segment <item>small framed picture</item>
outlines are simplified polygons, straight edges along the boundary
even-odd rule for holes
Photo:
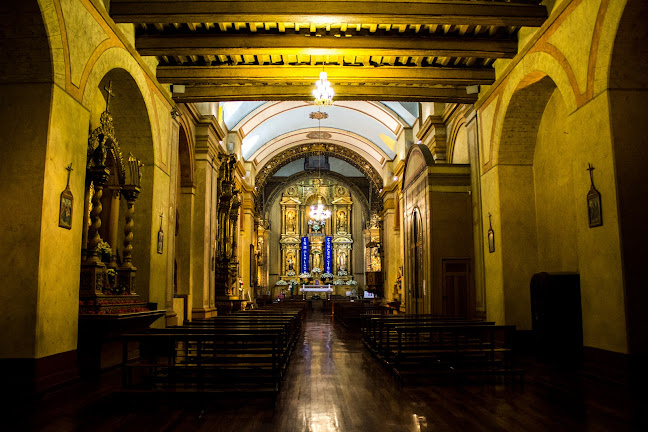
[[[489,221],[489,229],[487,233],[487,238],[489,253],[494,253],[495,251],[495,242],[494,231],[492,227],[491,215],[492,214],[488,213]]]
[[[494,253],[495,251],[495,243],[494,232],[492,228],[492,226],[488,231],[487,237],[488,239],[488,245],[489,253]]]
[[[159,254],[163,254],[164,232],[163,234],[163,231],[161,227],[159,231],[158,230],[157,247],[157,253]]]
[[[60,199],[59,222],[59,227],[67,229],[71,229],[72,216],[73,206],[73,196],[68,187],[61,194]]]
[[[601,197],[600,193],[592,186],[587,196],[588,217],[589,223],[589,228],[597,227],[602,225],[602,218]]]

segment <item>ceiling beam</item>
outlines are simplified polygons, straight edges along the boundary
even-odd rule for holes
[[[335,95],[334,100],[406,101],[417,102],[474,103],[477,99],[477,94],[468,94],[464,87],[419,87],[346,85],[335,87]],[[289,100],[311,100],[312,86],[304,85],[271,85],[259,86],[255,85],[239,86],[187,86],[184,93],[173,93],[173,99],[178,103],[228,101]]]
[[[333,84],[346,83],[410,84],[427,85],[491,85],[495,79],[495,69],[444,68],[432,67],[390,67],[326,66],[326,71],[329,79]],[[212,83],[217,84],[279,84],[287,82],[315,82],[323,68],[316,66],[284,66],[271,65],[263,66],[158,66],[157,71],[158,82],[173,84]]]
[[[178,0],[110,0],[110,14],[114,21],[120,23],[190,23],[223,22],[290,22],[324,24],[338,23],[357,24],[367,23],[404,25],[412,24],[484,25],[507,26],[523,26],[538,27],[547,19],[547,9],[543,6],[505,2],[483,1],[464,1],[460,2],[411,0],[407,1],[340,1],[323,0],[317,1],[272,1]]]
[[[194,34],[192,35],[169,35],[139,36],[136,40],[136,47],[140,55],[149,56],[180,55],[299,55],[329,55],[362,56],[368,55],[381,56],[411,56],[506,58],[513,58],[517,52],[517,42],[513,40],[498,40],[479,38],[455,38],[388,36],[319,37],[302,35],[274,34],[218,35]]]

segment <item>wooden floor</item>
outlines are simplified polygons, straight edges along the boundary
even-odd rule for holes
[[[611,431],[648,430],[639,427],[639,420],[648,416],[622,388],[594,381],[573,373],[561,373],[530,361],[523,364],[527,372],[524,387],[510,383],[461,385],[438,383],[433,385],[399,388],[395,380],[364,348],[358,334],[345,329],[321,312],[315,311],[308,316],[303,334],[291,359],[288,372],[276,402],[267,398],[196,398],[192,400],[170,400],[166,398],[126,398],[114,393],[119,384],[119,370],[108,372],[95,383],[79,382],[50,393],[3,416],[2,429],[9,423],[9,430],[26,431],[262,431],[343,431]]]

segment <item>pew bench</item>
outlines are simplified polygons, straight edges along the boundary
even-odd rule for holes
[[[123,334],[124,351],[122,383],[123,391],[172,392],[237,392],[274,393],[278,392],[282,375],[282,354],[283,350],[280,332],[262,330],[231,330],[221,333],[206,331],[184,331],[164,329],[158,329],[139,333]],[[126,348],[129,342],[140,342],[140,359],[128,359]]]
[[[430,326],[423,325],[419,326],[395,326],[398,337],[398,343],[389,349],[388,362],[401,384],[410,377],[420,378],[433,376],[462,377],[492,376],[496,377],[509,376],[523,378],[523,370],[514,368],[512,343],[515,326],[499,325],[444,325]]]

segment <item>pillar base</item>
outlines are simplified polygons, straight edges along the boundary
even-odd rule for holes
[[[211,318],[212,317],[217,316],[217,309],[213,308],[193,308],[191,312],[192,314],[192,318],[199,319]]]

